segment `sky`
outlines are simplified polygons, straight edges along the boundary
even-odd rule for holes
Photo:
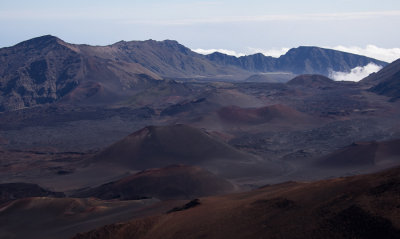
[[[200,53],[209,53],[216,50],[238,56],[259,52],[277,57],[291,48],[301,46],[317,46],[341,50],[369,56],[390,62],[400,57],[400,31],[398,31],[400,20],[400,0],[337,0],[333,1],[317,0],[273,0],[208,0],[204,1],[196,0],[91,0],[73,0],[65,1],[43,0],[0,0],[0,47],[11,46],[28,39],[42,35],[51,34],[71,43],[98,45],[107,45],[122,40],[145,40],[150,39],[159,40],[172,39]]]

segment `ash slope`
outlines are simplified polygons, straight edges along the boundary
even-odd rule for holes
[[[198,197],[222,194],[234,191],[235,187],[232,183],[222,178],[215,175],[210,172],[199,167],[182,165],[173,165],[163,168],[149,169],[130,176],[125,177],[117,181],[102,185],[96,188],[88,189],[78,192],[71,196],[81,198],[94,197],[106,200],[113,199],[128,200],[146,198],[157,198],[162,200],[181,199],[189,199]]]
[[[84,231],[107,224],[131,219],[134,217],[146,215],[156,212],[160,213],[176,206],[176,202],[167,202],[160,205],[158,200],[150,199],[136,200],[120,202],[116,201],[112,202],[95,199],[59,198],[38,197],[30,198],[20,199],[0,207],[0,238],[30,238],[53,239],[65,239],[73,237],[76,233]]]
[[[391,141],[377,142],[356,142],[350,145],[325,156],[318,160],[317,164],[323,168],[347,168],[360,169],[364,167],[376,167],[381,166],[387,164],[396,163],[400,158],[400,140],[389,140]]]
[[[108,225],[92,231],[78,234],[74,239],[106,238],[111,239],[136,238],[280,238],[396,238],[400,236],[399,204],[400,168],[396,168],[375,174],[340,178],[309,183],[301,183],[291,182],[265,187],[255,191],[216,197],[201,198],[198,205],[182,211],[134,220],[123,223]]]
[[[60,192],[53,192],[40,187],[39,185],[27,183],[2,183],[4,184],[0,184],[0,205],[7,202],[22,198],[35,197],[53,197],[60,198],[65,197],[64,193]]]
[[[183,164],[200,166],[218,175],[225,177],[240,177],[240,175],[248,175],[250,171],[255,170],[257,171],[259,159],[254,155],[240,151],[227,144],[203,130],[186,125],[180,124],[166,126],[148,126],[132,134],[112,145],[96,155],[91,159],[92,165],[111,165],[133,170],[143,170],[151,168],[156,168],[168,166],[172,164]],[[263,165],[266,167],[274,167],[271,165]]]
[[[124,165],[126,167],[143,170],[149,168],[161,167],[173,164],[181,164],[198,165],[205,161],[211,161],[221,159],[227,159],[236,160],[245,159],[251,156],[241,152],[226,144],[212,137],[204,131],[185,125],[178,124],[169,126],[152,126],[146,127],[130,135],[118,142],[105,149],[92,159],[95,162],[105,162]]]

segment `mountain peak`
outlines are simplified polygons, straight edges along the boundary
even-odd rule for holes
[[[192,51],[190,49],[181,44],[177,41],[173,40],[168,40],[159,41],[151,39],[147,39],[149,40],[141,41],[120,41],[113,44],[113,46],[115,46],[123,48],[128,48],[132,47],[137,48],[144,48],[149,47],[153,49],[162,49],[162,48],[171,50],[179,52],[186,54],[190,54],[188,53]]]
[[[158,41],[153,41],[155,42],[159,45],[161,46],[165,46],[166,47],[174,50],[178,50],[180,52],[187,54],[190,52],[191,52],[191,50],[178,42],[179,41],[173,40],[166,39],[168,40]]]
[[[30,39],[31,40],[24,41],[14,46],[18,47],[27,48],[29,49],[32,48],[38,50],[44,49],[45,48],[49,46],[52,46],[65,43],[65,42],[57,37],[50,35],[46,35],[42,36]]]
[[[279,58],[283,58],[294,55],[300,55],[314,53],[328,51],[328,52],[332,51],[332,52],[336,50],[327,49],[314,46],[300,46],[296,48],[291,48],[287,53],[279,57]]]
[[[167,39],[160,42],[171,45],[181,45],[178,41],[174,40]]]
[[[57,37],[56,37],[52,35],[44,35],[39,37],[38,37],[30,39],[31,40],[24,41],[16,45],[40,45],[52,43],[61,42],[63,41]]]
[[[384,66],[388,63],[379,60],[355,54],[312,46],[302,46],[290,49],[286,54],[279,57],[278,62],[279,70],[292,72],[298,74],[321,74],[327,76],[329,75],[331,71],[350,72],[354,68],[358,66],[364,66],[373,63],[377,65]]]

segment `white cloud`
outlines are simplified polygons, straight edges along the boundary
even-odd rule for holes
[[[249,54],[261,53],[266,56],[278,57],[287,53],[290,49],[291,48],[285,48],[277,49],[279,48],[266,49],[256,48],[248,47]]]
[[[330,73],[330,78],[331,78],[337,81],[353,81],[357,82],[366,77],[370,74],[379,71],[383,67],[370,62],[369,64],[363,67],[357,67],[353,68],[350,72],[334,72],[334,71]]]
[[[371,44],[364,47],[352,46],[348,47],[346,46],[340,45],[333,47],[323,47],[327,48],[350,53],[366,56],[387,62],[392,62],[400,58],[400,48],[382,48]],[[287,53],[291,49],[286,47],[280,48],[275,48],[265,49],[259,48],[247,47],[247,49],[244,53],[226,49],[191,49],[198,53],[206,55],[211,53],[218,52],[238,57],[252,54],[261,53],[266,56],[279,57]]]
[[[288,52],[290,48],[284,48],[278,49],[280,48],[263,49],[259,48],[247,47],[247,52],[245,53],[237,52],[233,50],[223,49],[193,49],[191,50],[200,54],[207,55],[216,52],[224,53],[225,54],[238,57],[242,56],[255,54],[257,53],[261,53],[266,56],[278,57]]]
[[[197,48],[199,49],[193,49],[191,50],[200,54],[207,55],[215,52],[219,52],[225,54],[238,57],[246,55],[243,53],[239,53],[232,50],[222,49],[203,49]]]
[[[370,57],[384,61],[389,62],[389,63],[400,58],[400,48],[381,48],[374,45],[367,45],[365,48],[353,46],[349,47],[338,45],[340,46],[332,47],[326,47],[333,49],[346,52],[362,55]]]

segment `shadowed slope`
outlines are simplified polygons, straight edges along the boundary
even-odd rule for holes
[[[83,76],[83,60],[79,54],[70,48],[61,40],[52,36],[42,36],[18,44],[12,47],[4,48],[0,49],[0,89],[0,111],[4,111],[13,110],[40,104],[53,102],[64,96],[77,86],[79,81]]]
[[[308,116],[285,105],[272,105],[259,108],[242,108],[235,106],[223,107],[217,112],[219,117],[226,122],[234,123],[255,124],[259,124],[268,122],[272,121],[287,122],[301,122],[307,120]]]
[[[116,201],[112,202],[93,199],[59,198],[36,197],[32,198],[20,199],[4,205],[0,209],[0,238],[30,238],[53,239],[65,239],[70,238],[77,233],[83,231],[109,223],[131,219],[141,215],[148,215],[147,213],[163,212],[167,210],[171,207],[175,207],[178,204],[171,202],[166,202],[165,205],[158,203],[158,200],[153,199],[137,200],[120,202]]]
[[[137,238],[269,238],[391,238],[400,238],[400,210],[398,206],[400,202],[400,169],[396,168],[391,170],[371,175],[358,176],[306,183],[287,183],[269,186],[251,192],[215,197],[203,198],[198,201],[199,205],[185,210],[162,215],[157,217],[147,218],[106,226],[87,233],[78,234],[75,239],[105,238],[110,239]]]
[[[326,156],[320,159],[317,163],[317,165],[322,166],[329,168],[339,168],[346,167],[355,168],[365,166],[367,167],[377,165],[384,163],[388,163],[398,161],[400,158],[400,140],[391,140],[393,141],[375,142],[358,142],[351,145]]]
[[[282,71],[288,71],[299,74],[319,74],[327,76],[329,75],[331,71],[350,72],[350,70],[358,66],[363,66],[367,65],[371,62],[381,66],[387,65],[388,63],[367,57],[349,53],[328,49],[309,46],[301,46],[299,47],[290,49],[286,54],[279,57],[278,66]]]
[[[14,46],[0,49],[0,112],[18,109],[58,101],[76,90],[78,91],[68,97],[68,102],[76,103],[92,97],[98,93],[102,93],[96,101],[100,99],[106,101],[123,95],[156,79],[160,79],[158,75],[135,62],[120,62],[109,59],[105,59],[95,55],[85,54],[80,48],[81,46],[67,43],[53,36],[48,35],[22,42]],[[142,75],[146,75],[151,79],[143,79]],[[79,95],[75,101],[75,95]]]
[[[25,183],[7,183],[3,184],[0,184],[0,204],[10,201],[22,198],[35,197],[65,197],[64,193],[58,192],[54,192],[44,189],[39,186],[35,184]]]
[[[163,168],[146,170],[131,176],[129,176],[115,182],[105,184],[99,187],[79,192],[74,195],[74,197],[95,197],[103,199],[116,199],[127,200],[154,197],[164,200],[167,199],[189,199],[199,197],[225,193],[233,191],[235,188],[230,182],[207,171],[199,167],[180,165],[174,165]]]
[[[371,86],[370,91],[374,92],[378,94],[387,96],[392,97],[392,101],[400,98],[400,58],[385,67],[378,72],[374,73],[367,77],[362,80],[361,83]]]

